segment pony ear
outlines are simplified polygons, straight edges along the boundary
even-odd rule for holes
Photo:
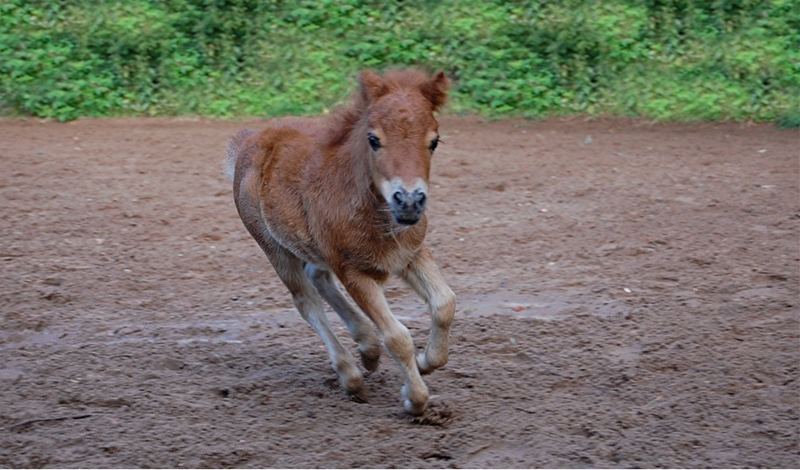
[[[443,71],[439,71],[433,78],[421,85],[420,90],[425,98],[429,100],[433,106],[433,109],[436,110],[444,104],[446,100],[448,90],[450,85],[450,81],[445,75]]]
[[[365,102],[368,103],[375,101],[387,92],[387,86],[382,77],[372,70],[364,70],[359,75],[359,82],[361,94]]]

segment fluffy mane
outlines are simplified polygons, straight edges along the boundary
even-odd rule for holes
[[[352,93],[348,103],[339,107],[333,111],[329,119],[331,124],[325,141],[328,146],[339,146],[344,144],[351,132],[365,113],[370,103],[371,95],[377,93],[373,98],[405,89],[409,89],[419,92],[431,102],[434,110],[442,106],[446,99],[446,93],[449,83],[441,72],[433,77],[421,69],[407,68],[390,70],[379,76],[371,71],[365,71],[360,74],[359,81],[359,87]]]

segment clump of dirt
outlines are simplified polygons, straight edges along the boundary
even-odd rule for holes
[[[412,424],[435,426],[445,426],[451,422],[454,418],[454,412],[446,403],[433,397],[432,397],[424,413],[420,416],[409,417]]]

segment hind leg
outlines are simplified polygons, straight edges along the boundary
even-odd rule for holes
[[[261,217],[259,204],[255,195],[259,193],[254,172],[245,170],[239,180],[235,180],[234,185],[235,201],[237,209],[246,228],[267,256],[279,277],[287,287],[292,295],[296,307],[301,315],[321,338],[324,343],[335,371],[343,388],[350,393],[358,394],[363,386],[363,377],[352,356],[340,343],[331,330],[324,312],[323,302],[316,289],[305,275],[302,261],[277,243],[270,235]]]
[[[363,387],[363,377],[349,351],[343,347],[331,329],[325,314],[322,300],[317,293],[311,290],[313,286],[308,285],[303,287],[301,291],[293,294],[294,303],[301,315],[321,338],[328,352],[332,366],[337,374],[340,384],[344,390],[353,395],[360,395]]]
[[[359,396],[363,387],[363,377],[349,351],[343,347],[331,329],[324,311],[324,303],[316,289],[305,275],[302,261],[289,252],[282,248],[275,248],[265,251],[279,276],[291,293],[296,307],[300,314],[320,337],[325,345],[333,368],[337,373],[340,384],[344,390],[351,394]]]
[[[381,344],[374,327],[367,317],[350,303],[338,287],[332,273],[311,264],[307,264],[305,270],[307,275],[319,293],[336,312],[346,325],[353,338],[357,342],[363,365],[369,372],[377,369],[381,353]]]

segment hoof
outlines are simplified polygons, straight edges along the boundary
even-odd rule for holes
[[[368,403],[366,394],[366,390],[363,386],[361,389],[352,392],[348,391],[347,394],[351,400],[357,403]]]
[[[409,396],[407,384],[402,386],[401,393],[403,400],[403,407],[407,413],[413,416],[421,416],[425,411],[428,400],[428,394],[427,389],[423,390],[422,393],[418,393],[414,400]]]
[[[364,381],[362,376],[359,374],[357,375],[352,375],[348,377],[340,376],[340,382],[341,386],[348,394],[353,395],[359,395],[362,391],[364,387]]]
[[[446,355],[444,360],[433,360],[429,359],[426,352],[421,352],[416,355],[416,361],[418,369],[421,374],[425,375],[429,374],[435,370],[441,368],[446,364],[447,360]]]
[[[421,352],[416,355],[416,363],[419,371],[421,375],[426,375],[433,371],[434,369],[428,365],[425,357],[425,353]]]
[[[431,373],[438,367],[430,363],[427,359],[426,352],[421,352],[416,355],[416,361],[418,369],[422,375],[426,375]]]
[[[360,351],[361,359],[363,367],[369,372],[374,372],[378,368],[380,360],[381,354],[380,348],[376,348],[370,350],[364,351]]]
[[[364,386],[364,382],[363,375],[355,365],[348,361],[343,360],[338,362],[334,368],[336,370],[340,387],[349,394],[354,395],[359,395]]]
[[[406,399],[403,404],[405,411],[409,414],[413,416],[420,416],[424,414],[426,406],[426,403],[416,404],[411,402],[410,400]]]

